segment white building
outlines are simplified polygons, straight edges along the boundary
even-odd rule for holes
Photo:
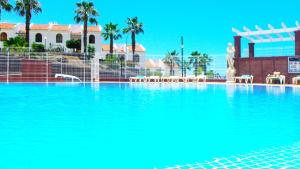
[[[170,76],[170,73],[171,67],[162,60],[156,60],[150,59],[145,61],[145,69],[147,69],[153,72],[158,71],[160,71],[163,77],[164,76]],[[174,75],[179,76],[181,75],[181,71],[180,68],[178,64],[175,64],[173,68],[174,74]]]
[[[146,58],[146,50],[143,45],[139,44],[136,44],[136,46],[135,55],[132,55],[132,46],[130,45],[127,46],[127,51],[126,48],[126,44],[114,44],[114,54],[123,55],[126,60],[127,61],[131,61],[137,63],[142,67],[144,67],[145,62]],[[102,59],[105,59],[105,56],[109,54],[110,52],[110,45],[108,44],[103,44],[102,47]]]
[[[66,49],[68,52],[72,49],[67,49],[66,45],[66,41],[73,39],[81,39],[81,42],[83,42],[83,26],[79,25],[61,25],[53,23],[47,24],[30,24],[30,47],[34,43],[42,44],[46,45],[46,49],[52,48],[56,48],[58,47]],[[0,23],[0,48],[3,48],[3,41],[4,41],[12,37],[19,36],[17,35],[25,36],[25,24]],[[97,54],[101,52],[101,26],[88,26],[88,45],[94,46]],[[83,43],[81,43],[81,49],[83,49]]]

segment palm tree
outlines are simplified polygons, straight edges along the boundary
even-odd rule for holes
[[[141,34],[139,33],[144,33],[143,27],[143,23],[139,23],[138,21],[138,17],[133,17],[135,18],[128,18],[127,21],[127,27],[123,29],[123,33],[125,33],[123,34],[131,32],[132,45],[132,49],[133,55],[135,54],[136,46],[136,35]]]
[[[211,64],[210,63],[214,60],[212,58],[207,55],[209,54],[203,54],[200,59],[200,61],[202,69],[203,70],[205,75],[207,74],[207,66]]]
[[[1,14],[2,10],[9,11],[7,12],[11,11],[12,7],[13,8],[11,4],[9,4],[8,0],[1,0],[0,3],[0,21],[1,19]]]
[[[120,30],[118,28],[118,24],[114,24],[110,22],[110,23],[105,25],[104,30],[104,32],[102,34],[103,38],[106,40],[110,39],[110,54],[113,54],[113,50],[114,40],[117,40],[121,38],[122,37],[120,33],[119,34]]]
[[[201,57],[202,57],[200,52],[196,51],[194,51],[191,53],[190,62],[193,64],[195,76],[198,76],[199,70],[199,65],[201,65]]]
[[[32,15],[32,11],[33,12],[36,14],[41,13],[42,11],[41,5],[39,1],[37,0],[17,0],[16,3],[15,10],[19,15],[23,17],[25,16],[26,32],[26,38],[25,38],[27,43],[27,47],[29,47],[30,34],[30,27]]]
[[[96,19],[97,16],[99,16],[99,14],[95,8],[94,3],[92,2],[81,1],[83,2],[76,3],[77,8],[75,11],[76,17],[75,15],[74,20],[77,22],[75,23],[79,23],[83,22],[84,24],[83,36],[84,36],[83,40],[84,48],[84,52],[86,55],[87,49],[87,43],[88,23],[92,24],[96,24],[97,25],[98,23]]]
[[[178,58],[179,52],[178,54],[176,50],[173,51],[169,52],[168,52],[163,60],[163,62],[169,66],[170,68],[170,76],[173,76],[175,73],[174,69],[175,65],[179,63],[179,56]]]
[[[190,70],[191,68],[191,63],[192,65],[191,61],[187,60],[183,60],[183,62],[179,62],[180,67],[182,67],[184,76],[188,75],[187,74],[187,70]]]

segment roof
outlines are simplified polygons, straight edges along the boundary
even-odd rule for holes
[[[114,44],[114,51],[117,51],[117,53],[122,53],[126,52],[126,45],[122,44]],[[136,44],[136,52],[144,52],[147,50],[142,46],[144,45],[138,44]],[[105,51],[109,51],[110,49],[110,45],[108,44],[103,44],[102,46],[102,50]],[[129,45],[127,46],[128,52],[132,52],[132,45]]]
[[[30,27],[31,30],[38,30],[42,31],[44,30],[63,31],[68,31],[72,33],[80,33],[84,30],[83,29],[82,25],[61,25],[54,23],[51,23],[47,24],[31,24]],[[13,29],[17,27],[19,29],[16,29],[22,31],[25,29],[25,25],[21,23],[16,24],[10,23],[0,23],[0,29]],[[101,26],[89,26],[88,28],[88,32],[98,33],[101,32]],[[22,28],[19,28],[20,27]]]
[[[108,44],[103,44],[102,47],[102,51],[109,51],[110,49],[110,45]],[[117,50],[117,46],[115,44],[113,48],[115,48],[112,50]]]
[[[89,26],[88,28],[88,32],[101,32],[101,30],[99,26]]]
[[[148,59],[150,60],[146,60],[145,63],[145,68],[152,69],[163,69],[169,66],[167,65],[161,60],[156,60]],[[174,66],[177,67],[177,65]]]
[[[70,30],[70,26],[68,25],[53,25],[51,30],[56,31],[69,31]]]
[[[17,24],[5,23],[0,23],[0,29],[14,29],[16,25]]]
[[[30,27],[31,30],[49,30],[49,24],[32,24]]]
[[[144,46],[140,44],[136,44],[136,48],[135,51],[138,52],[144,52],[147,50],[143,47]],[[128,51],[131,52],[132,52],[132,45],[128,45]]]

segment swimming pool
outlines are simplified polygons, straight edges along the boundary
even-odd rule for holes
[[[291,145],[300,140],[300,88],[232,85],[152,84],[127,84],[122,84],[79,85],[56,84],[0,84],[0,169],[56,169],[109,168],[151,169],[209,160],[218,157],[226,157],[238,154],[246,154],[250,152],[263,150],[272,147]]]

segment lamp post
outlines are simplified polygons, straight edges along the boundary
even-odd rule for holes
[[[127,79],[127,66],[128,52],[128,35],[127,33],[126,39],[125,52],[126,53],[125,56],[125,63],[124,68],[125,66],[124,70],[125,68],[125,74],[124,72],[125,76],[125,79]]]
[[[44,38],[45,42],[45,48],[44,46],[46,52],[47,46],[47,37]]]
[[[182,73],[182,77],[184,77],[184,61],[183,59],[184,55],[183,57],[184,53],[184,45],[183,36],[181,36],[181,67],[182,71],[181,69]]]

